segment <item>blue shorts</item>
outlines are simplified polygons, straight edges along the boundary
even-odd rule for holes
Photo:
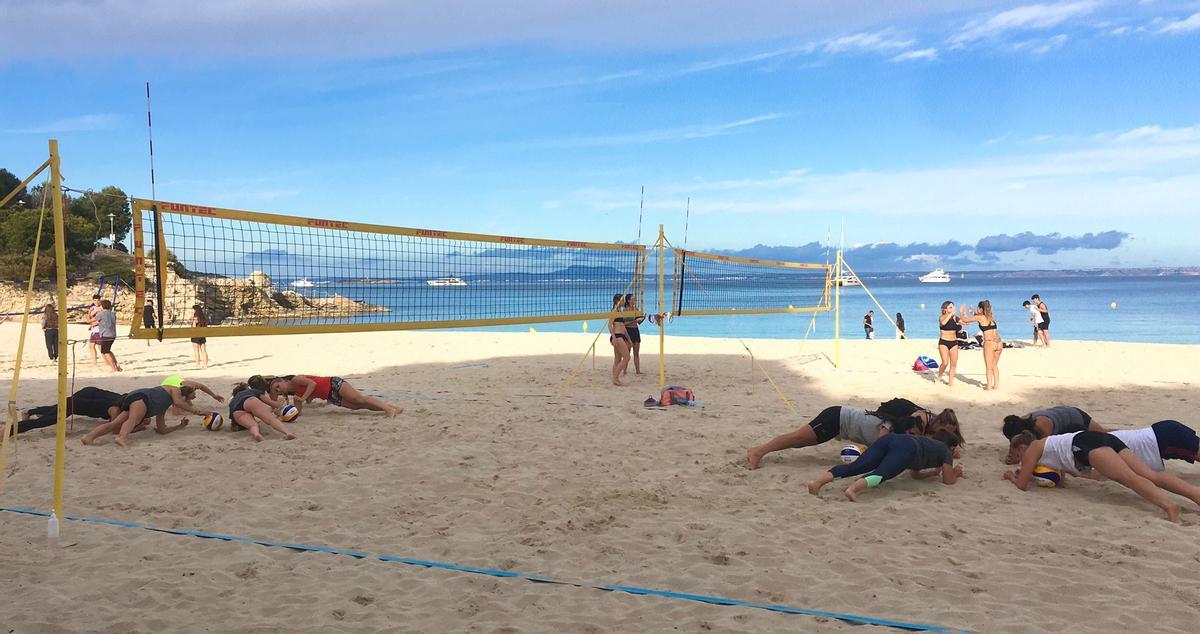
[[[1161,457],[1165,460],[1170,459],[1180,459],[1193,464],[1200,448],[1200,439],[1194,430],[1174,420],[1165,420],[1156,423],[1151,426],[1156,437]]]

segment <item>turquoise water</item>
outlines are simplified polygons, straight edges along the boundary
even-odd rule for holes
[[[1021,302],[1037,292],[1051,309],[1051,338],[1090,340],[1200,344],[1200,328],[1192,314],[1192,305],[1200,293],[1200,276],[1087,277],[1046,275],[1039,277],[1001,278],[971,276],[944,284],[922,284],[912,278],[863,278],[866,284],[891,315],[903,313],[909,338],[936,338],[938,309],[944,300],[971,305],[984,298],[992,302],[1002,337],[1029,340],[1032,328]],[[419,285],[332,285],[311,290],[315,294],[336,293],[390,307],[394,312],[373,316],[377,320],[416,319],[449,319],[461,314],[507,316],[520,312],[553,310],[558,303],[576,310],[580,296],[596,296],[595,310],[602,312],[619,284],[589,284],[585,287],[573,285],[566,305],[562,286],[542,283],[511,286],[504,284],[474,285],[461,289],[432,289]],[[689,316],[685,314],[669,323],[670,334],[689,336],[765,338],[802,338],[811,318],[809,314]],[[863,338],[862,315],[874,308],[877,339],[894,338],[894,330],[861,287],[847,287],[841,292],[843,338]],[[742,287],[724,288],[725,297],[744,305],[812,292],[810,288],[792,289],[748,279]],[[813,338],[833,338],[832,312],[819,313]],[[539,331],[582,332],[581,321],[534,324]],[[657,312],[657,291],[652,284],[646,287],[647,312]],[[526,331],[529,326],[501,326],[475,330]],[[591,333],[604,327],[603,320],[589,322]],[[657,333],[657,327],[645,323],[643,334]]]

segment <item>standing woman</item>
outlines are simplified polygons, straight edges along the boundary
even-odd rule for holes
[[[998,361],[1003,349],[1003,344],[998,332],[991,305],[989,300],[981,300],[977,306],[977,310],[971,310],[968,315],[968,307],[962,307],[960,323],[977,323],[983,339],[982,348],[985,366],[986,378],[985,390],[997,390],[999,381]]]
[[[206,345],[206,337],[193,337],[190,340],[193,345],[195,361],[198,367],[207,368],[209,361]],[[205,314],[203,308],[200,304],[193,305],[192,328],[207,327],[209,324]]]
[[[621,386],[625,385],[619,380],[620,375],[626,370],[630,360],[631,340],[627,332],[624,318],[615,316],[616,312],[621,312],[624,301],[624,294],[616,294],[613,298],[612,312],[615,314],[608,319],[608,328],[610,332],[610,342],[614,350],[614,362],[612,372],[612,381],[614,385]]]
[[[365,409],[384,412],[390,417],[396,416],[403,408],[376,397],[363,394],[343,378],[336,376],[298,375],[275,377],[252,376],[246,382],[248,387],[263,393],[274,399],[281,399],[287,396],[294,396],[293,403],[301,413],[305,405],[313,399],[320,399],[348,409]]]
[[[59,317],[53,303],[48,303],[43,307],[42,328],[49,359],[53,361],[58,359],[59,353],[58,343],[59,325]]]
[[[955,312],[954,302],[944,301],[941,307],[941,313],[939,317],[939,332],[938,349],[941,360],[936,379],[940,382],[943,372],[949,372],[948,385],[953,387],[959,351],[958,347],[957,332],[963,329]]]
[[[906,339],[905,328],[905,322],[903,317],[901,313],[897,312],[896,315],[896,320],[895,322],[897,330],[897,339]]]
[[[151,300],[146,300],[142,313],[143,327],[148,330],[152,330],[155,329],[155,313],[153,303]],[[147,339],[147,346],[150,347],[150,339]]]
[[[624,319],[625,328],[631,344],[632,358],[635,368],[635,374],[641,374],[640,369],[640,345],[641,341],[640,330],[640,325],[645,319],[644,315],[634,318],[628,318]],[[624,297],[624,310],[631,311],[637,309],[632,294],[626,294]],[[623,373],[627,373],[627,368]]]
[[[93,294],[92,304],[89,308],[87,314],[87,319],[89,326],[89,330],[88,349],[92,357],[93,367],[98,366],[98,358],[97,345],[100,341],[99,326],[95,321],[95,316],[102,310],[100,306],[101,297],[99,293]]]

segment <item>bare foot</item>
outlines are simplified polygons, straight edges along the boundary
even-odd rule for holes
[[[385,412],[389,418],[393,418],[403,411],[403,408],[395,406],[385,405]]]
[[[127,448],[126,439],[123,435],[117,435],[114,439],[114,443],[123,448]]]
[[[95,439],[85,436],[80,439],[82,443],[83,444],[89,446],[93,445],[95,441]]]
[[[619,379],[614,379],[612,383],[616,386],[624,386],[624,382],[623,384]]]
[[[755,470],[759,468],[759,464],[763,456],[761,452],[755,450],[758,448],[748,448],[746,451],[750,470]]]
[[[261,433],[255,430],[251,432],[252,438],[257,442],[263,442],[264,438]]]
[[[1167,510],[1168,520],[1172,522],[1177,524],[1181,524],[1180,512],[1180,508],[1176,503],[1171,503]]]
[[[295,435],[288,433],[290,434],[285,435],[284,440],[292,440],[297,439]]]
[[[857,495],[863,491],[868,485],[867,480],[859,478],[845,490],[845,495],[851,502],[857,502]]]
[[[831,473],[827,472],[820,477],[809,482],[807,486],[809,493],[815,496],[819,494],[820,490],[826,485],[833,481],[833,477]]]

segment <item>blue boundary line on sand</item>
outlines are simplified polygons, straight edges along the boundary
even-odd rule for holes
[[[872,625],[919,632],[966,632],[955,628],[868,617],[856,615],[750,602],[727,598],[621,585],[611,585],[566,581],[527,573],[469,566],[382,554],[374,556],[375,560],[412,566],[504,578],[520,579],[536,583],[563,585],[636,595],[690,601],[714,605],[750,608],[783,613],[827,618],[858,625]],[[65,520],[127,528],[137,528],[158,533],[246,543],[269,547],[278,547],[300,552],[313,552],[347,556],[359,559],[373,558],[370,554],[364,551],[316,546],[283,542],[192,530],[159,528],[137,523],[66,515]],[[50,513],[26,508],[0,507],[0,511],[30,516],[49,517]]]

